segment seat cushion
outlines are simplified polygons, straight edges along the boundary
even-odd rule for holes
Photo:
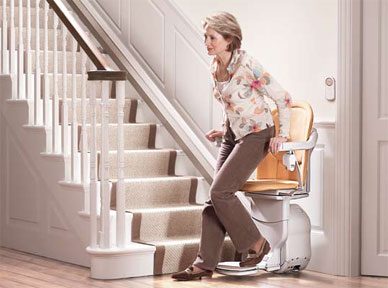
[[[298,187],[298,183],[299,182],[290,180],[274,179],[259,179],[257,180],[248,180],[240,191],[247,192],[262,192],[272,190],[280,190],[297,189]]]

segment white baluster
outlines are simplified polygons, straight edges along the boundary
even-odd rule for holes
[[[31,47],[31,0],[27,0],[26,6],[27,12],[27,26],[26,33],[27,31],[26,44],[26,82],[27,80],[26,89],[26,98],[28,99],[32,99],[33,97],[33,88],[32,83],[33,85],[32,72],[32,68]]]
[[[72,114],[71,137],[71,178],[72,182],[80,182],[79,177],[78,168],[79,170],[78,161],[78,134],[77,111],[77,106],[76,73],[76,59],[77,41],[72,36]]]
[[[49,103],[50,99],[49,90],[48,66],[48,5],[47,1],[44,1],[44,49],[43,53],[44,63],[44,80],[43,101],[43,123],[47,128],[49,125]],[[51,152],[51,147],[47,147],[47,151],[45,152]]]
[[[34,125],[38,125],[39,118],[41,111],[40,107],[41,91],[41,79],[40,58],[40,36],[39,15],[39,8],[40,0],[36,0],[36,4],[35,8],[36,12],[36,34],[35,55],[35,79],[34,83],[35,87],[34,100]]]
[[[100,159],[101,191],[101,197],[102,201],[101,206],[101,248],[111,248],[110,229],[110,195],[108,177],[109,179],[109,156],[108,137],[109,139],[108,130],[108,125],[109,113],[108,109],[109,91],[109,81],[102,81],[101,109],[101,152]]]
[[[82,50],[81,53],[81,108],[81,122],[82,120],[81,135],[82,138],[81,143],[82,143],[81,150],[81,181],[85,186],[89,181],[87,171],[87,153],[88,145],[87,147],[88,139],[88,135],[86,131],[86,80],[87,82],[86,73],[86,60],[87,60],[85,51]],[[85,203],[89,203],[88,199],[85,199]]]
[[[59,103],[58,80],[58,39],[57,41],[58,33],[58,16],[54,13],[54,28],[53,35],[54,33],[53,40],[53,79],[53,89],[52,116],[52,142],[53,152],[56,154],[60,153],[60,143],[59,132],[60,134],[59,127]]]
[[[15,39],[15,14],[14,10],[15,6],[14,4],[14,0],[10,0],[10,24],[9,31],[10,35],[9,41],[10,41],[9,45],[10,45],[9,49],[10,59],[10,74],[12,75],[16,75],[17,71],[17,67],[15,55],[16,55],[16,51],[15,46],[16,46]]]
[[[2,2],[3,11],[2,9],[2,73],[4,74],[8,74],[9,72],[9,64],[8,43],[8,33],[7,12],[7,2],[8,1],[4,0]]]
[[[24,55],[23,34],[23,2],[24,1],[20,0],[18,2],[18,19],[18,43],[18,76],[18,98],[21,99],[25,99],[25,84],[24,63]]]
[[[91,86],[90,104],[91,114],[91,124],[90,141],[91,145],[90,150],[90,229],[90,248],[96,248],[97,246],[98,233],[97,216],[97,192],[97,162],[96,139],[96,85],[92,81]]]
[[[124,117],[124,112],[125,90],[125,81],[117,81],[116,84],[117,114],[117,119],[118,123],[117,130],[117,173],[118,181],[117,179],[116,200],[116,205],[117,217],[116,230],[117,246],[121,248],[125,247],[126,243],[125,237],[127,233],[126,234],[125,211],[125,196],[123,187],[124,177],[124,135],[123,127]]]
[[[66,40],[67,30],[66,26],[62,23],[62,54],[63,60],[62,83],[63,87],[62,92],[62,109],[61,113],[62,117],[61,121],[62,127],[62,153],[66,156],[68,156],[68,143],[69,145],[68,138],[68,114],[67,91],[67,55],[66,50],[67,42]],[[68,175],[66,175],[65,180],[68,181]]]

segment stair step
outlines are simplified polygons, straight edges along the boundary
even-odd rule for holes
[[[130,150],[124,151],[124,178],[135,178],[156,177],[161,176],[174,175],[174,169],[176,157],[176,150],[164,149],[149,149],[145,150]],[[117,151],[109,151],[108,159],[109,165],[109,172],[108,179],[117,179]],[[100,153],[98,153],[98,161],[99,167],[101,159]],[[99,172],[99,178],[101,175]]]
[[[167,240],[159,241],[149,241],[135,240],[135,242],[156,246],[156,250],[154,256],[154,273],[155,275],[171,273],[184,270],[193,263],[197,255],[200,238],[178,237],[172,237]],[[230,238],[226,235],[221,254],[220,261],[233,261],[235,258],[235,253],[236,251]]]
[[[158,207],[146,208],[130,209],[130,211],[133,215],[132,228],[132,236],[134,240],[151,241],[155,241],[172,237],[199,237],[201,230],[201,217],[203,206],[201,205],[172,205],[168,207]]]
[[[198,178],[187,176],[169,176],[167,177],[144,178],[136,179],[125,179],[123,187],[125,195],[125,206],[127,210],[142,208],[161,207],[165,207],[173,205],[183,205],[189,203],[195,204]],[[117,184],[115,180],[112,187],[112,206],[115,207]],[[136,198],[136,202],[132,200]]]
[[[154,148],[150,140],[154,138],[156,125],[152,124],[125,123],[123,126],[124,134],[123,132],[124,148],[126,150],[130,150],[143,149]],[[108,138],[110,150],[117,150],[117,124],[108,124]],[[96,149],[101,151],[101,125],[98,123],[96,133]],[[91,125],[87,125],[86,129],[87,135],[91,135]],[[89,152],[91,145],[91,140],[88,136],[88,142],[87,146]],[[79,130],[81,133],[81,126],[79,126]],[[80,149],[82,144],[80,143]],[[116,116],[111,114],[109,115]],[[151,134],[154,134],[152,137]]]
[[[132,99],[125,99],[124,106],[124,123],[128,123],[133,122],[136,116],[136,101],[138,100]],[[117,123],[117,103],[116,99],[109,99],[108,101],[109,123]],[[77,120],[78,124],[82,123],[82,114],[81,99],[77,98],[76,101],[76,110]],[[101,99],[96,99],[96,119],[97,123],[101,123]],[[73,109],[72,100],[68,98],[67,102],[68,108],[68,122],[72,124],[72,117]],[[87,106],[86,115],[86,121],[89,125],[91,122],[91,116],[90,99],[86,99],[86,108]],[[60,118],[59,123],[63,122],[61,120],[63,101],[61,98],[59,101],[59,113]]]
[[[31,27],[35,27],[36,23],[36,15],[35,2],[31,0]],[[15,3],[14,13],[15,17],[14,20],[15,24],[15,28],[19,26],[19,12],[18,1],[16,0]],[[53,13],[51,9],[49,9],[48,18],[48,28],[54,28],[54,18]],[[39,21],[40,27],[43,27],[44,23],[44,11],[41,7],[39,15]],[[23,8],[23,27],[27,27],[27,10],[25,6]],[[10,13],[10,7],[8,6],[6,7],[6,11],[8,18],[8,25],[10,25],[10,19],[9,21]],[[3,18],[2,16],[3,6],[0,6],[0,21],[1,23]]]

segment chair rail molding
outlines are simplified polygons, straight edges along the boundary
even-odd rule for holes
[[[335,191],[332,201],[333,216],[332,223],[334,229],[332,237],[333,249],[334,271],[337,275],[350,276],[360,275],[360,239],[361,233],[360,218],[361,212],[360,208],[361,190],[360,182],[361,176],[361,125],[360,121],[361,105],[361,54],[362,0],[338,0],[339,15],[338,40],[339,45],[338,79],[338,95],[336,117],[335,156],[336,168]]]

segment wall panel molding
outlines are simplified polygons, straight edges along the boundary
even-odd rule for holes
[[[377,177],[378,181],[378,192],[377,190],[378,198],[378,203],[377,207],[378,209],[377,216],[378,214],[377,245],[377,253],[383,255],[388,256],[388,188],[388,177],[387,179],[388,171],[388,164],[386,160],[388,157],[388,141],[379,141],[378,146],[378,154],[377,158],[379,163],[377,164],[379,168]]]
[[[95,0],[95,5],[99,7],[106,17],[107,20],[111,21],[111,22],[117,30],[121,31],[122,29],[122,3],[128,0],[113,0],[115,1],[107,0]]]
[[[194,123],[203,133],[211,128],[212,124],[212,117],[207,117],[207,115],[211,115],[213,102],[209,90],[210,84],[208,74],[208,69],[206,65],[198,55],[189,42],[179,31],[175,31],[175,48],[174,91],[172,98],[185,113],[188,119],[191,119]],[[196,89],[188,89],[188,87],[192,87],[194,85]]]
[[[146,1],[142,0],[131,0],[130,21],[130,45],[138,54],[147,65],[158,78],[160,82],[164,84],[165,80],[165,16],[163,11],[150,0]]]
[[[388,5],[388,1],[379,1],[379,43],[378,47],[379,51],[379,58],[380,60],[378,64],[379,66],[378,72],[379,74],[379,91],[378,95],[379,99],[379,117],[387,119],[388,117],[388,100],[386,96],[388,93],[388,83],[387,79],[388,75],[388,54],[384,52],[388,50]]]
[[[5,135],[6,151],[6,202],[7,204],[6,209],[7,225],[27,225],[25,226],[37,225],[41,220],[39,216],[40,204],[43,199],[40,199],[41,196],[39,192],[38,185],[39,180],[22,149],[11,135],[8,127],[5,134]]]

